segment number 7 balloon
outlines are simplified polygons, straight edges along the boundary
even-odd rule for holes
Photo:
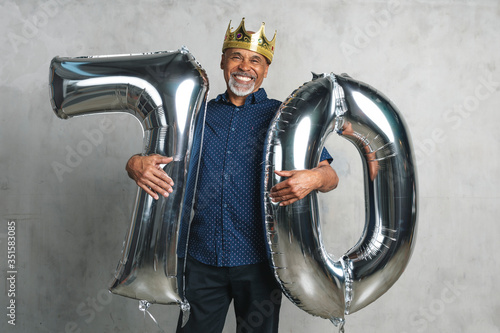
[[[189,303],[179,294],[177,249],[180,224],[182,212],[190,214],[192,206],[184,208],[184,199],[188,174],[192,176],[196,174],[200,151],[191,151],[193,140],[202,140],[206,100],[208,92],[208,78],[205,72],[186,48],[171,52],[167,51],[144,54],[66,58],[55,57],[50,64],[50,90],[53,109],[58,117],[65,119],[77,116],[117,112],[129,113],[138,119],[144,130],[144,154],[159,154],[173,157],[173,162],[162,167],[175,183],[173,191],[168,197],[155,200],[140,188],[137,193],[132,219],[118,266],[110,289],[113,293],[151,303],[178,304],[184,312],[186,319],[189,315]]]

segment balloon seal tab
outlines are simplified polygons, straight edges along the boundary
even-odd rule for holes
[[[139,310],[143,312],[145,317],[147,313],[155,323],[160,331],[160,332],[165,333],[165,332],[160,326],[157,321],[154,317],[148,310],[151,305],[151,303],[146,300],[140,300],[139,303]]]
[[[353,297],[353,273],[352,275],[353,268],[352,263],[346,255],[344,255],[340,260],[344,274],[345,286],[344,296],[345,300],[345,308],[344,312],[346,315],[350,313],[350,309]]]
[[[186,299],[184,299],[180,305],[180,308],[182,312],[182,322],[181,327],[184,327],[188,321],[190,316],[190,305]]]
[[[333,317],[330,319],[333,324],[337,327],[338,327],[338,331],[339,333],[343,333],[345,332],[344,330],[345,320],[346,319],[342,318]]]
[[[345,94],[343,88],[338,83],[335,75],[333,73],[327,77],[332,81],[333,85],[333,93],[335,100],[335,110],[334,108],[335,116],[335,120],[334,131],[341,135],[343,130],[344,122],[344,117],[343,117],[348,110],[347,104],[345,98]]]

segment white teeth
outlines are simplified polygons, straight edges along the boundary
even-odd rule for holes
[[[237,79],[242,81],[246,81],[247,82],[251,80],[251,79],[250,77],[242,76],[236,76]]]

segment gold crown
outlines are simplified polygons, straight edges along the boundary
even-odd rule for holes
[[[238,28],[231,32],[231,21],[230,21],[225,35],[222,52],[229,48],[240,48],[250,50],[259,53],[268,59],[271,64],[273,58],[275,45],[276,31],[272,40],[270,42],[265,35],[265,24],[263,21],[260,28],[257,32],[252,34],[247,32],[244,25],[244,17],[242,20]]]

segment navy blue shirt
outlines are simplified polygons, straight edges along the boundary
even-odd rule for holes
[[[267,260],[266,248],[261,209],[261,180],[264,143],[269,125],[282,102],[268,98],[263,88],[247,97],[244,105],[236,106],[229,102],[225,93],[208,102],[203,137],[203,146],[199,170],[194,213],[189,232],[188,252],[190,256],[203,263],[214,266],[229,267],[258,263]],[[184,246],[182,241],[187,235],[186,223],[183,223],[180,248]],[[320,160],[332,158],[324,149]],[[192,186],[187,187],[186,199],[192,196]],[[194,142],[193,152],[199,151],[199,142]]]

